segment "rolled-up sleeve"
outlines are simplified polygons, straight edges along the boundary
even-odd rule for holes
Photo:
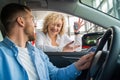
[[[82,73],[82,71],[78,71],[77,68],[75,67],[74,63],[66,67],[63,68],[58,68],[54,66],[54,67],[52,67],[51,68],[49,67],[49,71],[50,71],[50,78],[51,78],[51,80],[75,80]],[[50,65],[49,66],[50,66]]]

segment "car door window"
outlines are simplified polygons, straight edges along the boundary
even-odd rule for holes
[[[3,37],[0,29],[0,41],[4,40],[3,39]]]
[[[82,40],[82,36],[84,38],[84,35],[87,34],[94,33],[92,34],[96,33],[103,32],[107,29],[102,28],[102,27],[92,23],[79,17],[78,17],[71,15],[63,13],[60,14],[63,14],[64,15],[66,22],[65,28],[66,32],[66,34],[72,39],[70,40],[75,40],[74,27],[73,28],[74,22],[76,22],[80,19],[81,21],[82,19],[84,24],[80,29],[80,33],[81,37],[80,35],[82,42],[82,50],[86,49],[83,47],[86,46],[84,43],[86,42],[86,39],[83,39]],[[44,19],[47,15],[51,13],[55,13],[55,11],[33,11],[33,15],[35,16],[35,19],[37,27],[36,26],[37,31],[40,30],[41,32],[43,25]],[[87,42],[92,40],[91,39],[91,38],[95,40],[93,41],[96,41],[99,36],[100,35],[93,35],[89,36],[91,37],[89,41],[88,38],[87,38]],[[93,44],[95,45],[87,44],[87,46],[91,47],[94,46],[95,46],[96,42]],[[57,12],[59,13],[61,12]],[[52,52],[54,52],[53,50]],[[45,13],[47,14],[44,14]],[[42,15],[39,15],[40,14]]]

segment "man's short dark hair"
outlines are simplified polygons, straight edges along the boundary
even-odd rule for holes
[[[31,11],[29,7],[19,4],[15,3],[12,3],[8,4],[2,8],[1,15],[0,14],[1,20],[1,21],[3,25],[4,26],[6,31],[9,31],[10,28],[9,25],[11,22],[11,21],[15,16],[17,14],[21,12],[26,12],[26,10]]]

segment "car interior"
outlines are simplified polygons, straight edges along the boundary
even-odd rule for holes
[[[71,64],[79,59],[80,59],[80,57],[86,54],[89,54],[90,52],[91,51],[95,53],[94,60],[93,58],[92,63],[89,69],[83,71],[81,76],[77,77],[77,80],[119,80],[120,78],[119,76],[120,72],[120,20],[117,18],[111,15],[108,15],[108,14],[97,9],[98,7],[102,5],[99,5],[105,3],[105,1],[113,1],[114,6],[116,1],[118,0],[99,0],[98,1],[101,1],[97,8],[92,7],[91,7],[93,4],[91,2],[97,1],[97,0],[1,0],[0,3],[0,12],[2,8],[2,7],[7,4],[10,3],[16,3],[23,4],[28,6],[32,9],[33,13],[34,16],[35,14],[35,18],[41,18],[41,16],[45,16],[46,13],[50,11],[54,11],[62,13],[66,15],[67,13],[67,17],[71,18],[72,15],[72,17],[74,16],[81,19],[85,20],[86,24],[85,26],[91,26],[89,27],[85,27],[85,32],[81,30],[82,38],[82,50],[79,52],[45,52],[49,57],[51,62],[56,66],[60,68],[68,65]],[[2,41],[6,34],[3,26],[0,21],[0,41]],[[113,6],[111,9],[110,7],[111,13],[112,14],[113,14],[112,10],[115,8]],[[66,34],[70,35],[73,35],[73,32],[69,33]],[[100,36],[99,43],[99,45],[97,40]],[[104,47],[107,46],[107,47],[105,50]],[[93,28],[90,27],[92,26]]]

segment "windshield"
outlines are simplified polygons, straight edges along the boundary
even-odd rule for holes
[[[119,6],[120,1],[118,0],[80,0],[80,2],[87,5],[97,9],[105,13],[114,17],[118,19],[120,19],[120,4]]]

